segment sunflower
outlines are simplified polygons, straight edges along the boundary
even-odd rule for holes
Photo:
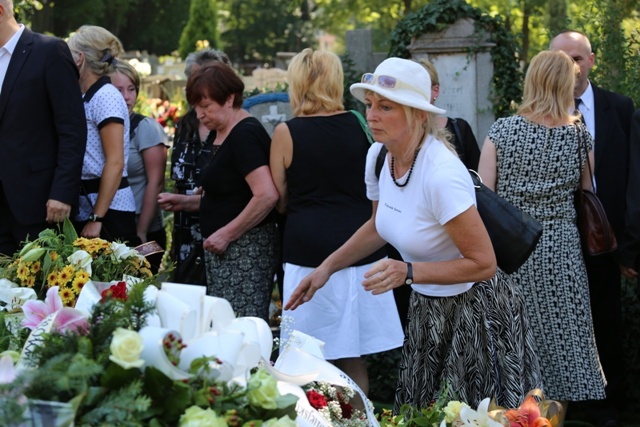
[[[58,275],[56,271],[52,271],[47,277],[47,283],[49,287],[52,287],[57,285],[58,279]]]
[[[22,281],[26,280],[29,276],[30,275],[30,271],[28,265],[25,263],[21,263],[18,268],[17,273],[17,277]]]
[[[89,279],[90,281],[90,276],[84,269],[80,269],[76,272],[75,277],[76,280],[80,279],[86,283]]]
[[[72,287],[73,291],[77,294],[79,294],[84,286],[87,282],[87,279],[78,275],[77,274],[72,283]]]
[[[35,283],[35,276],[31,276],[26,279],[22,281],[22,284],[27,287],[32,288],[34,287]]]
[[[60,287],[59,294],[65,306],[72,306],[75,300],[75,296],[74,292],[70,289],[66,287]]]
[[[54,262],[59,258],[59,254],[55,251],[50,251],[49,254],[49,256],[52,262]]]
[[[36,261],[32,263],[31,263],[30,267],[31,273],[35,274],[34,275],[41,271],[41,265],[40,261]]]

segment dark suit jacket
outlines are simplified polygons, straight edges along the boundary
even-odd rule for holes
[[[626,266],[630,266],[635,265],[636,268],[640,268],[640,186],[640,110],[637,110],[632,116],[630,136],[630,165],[628,185],[626,212],[626,224],[624,237],[621,249],[621,263]]]
[[[18,221],[23,224],[45,223],[47,199],[52,199],[76,206],[78,201],[82,166],[86,144],[86,120],[80,91],[78,71],[67,45],[64,41],[32,32],[26,27],[17,44],[9,64],[0,95],[0,179],[11,210]]]
[[[617,261],[624,264],[629,255],[626,251],[628,244],[625,240],[625,228],[631,225],[626,223],[627,199],[631,166],[639,167],[640,158],[632,158],[630,150],[630,136],[631,118],[634,112],[633,101],[628,97],[599,88],[593,84],[595,111],[595,176],[598,197],[601,201],[618,240],[619,249],[615,255]],[[630,183],[631,189],[637,189],[640,185],[640,181]],[[640,221],[640,217],[635,217],[632,222]],[[640,192],[635,191],[635,197],[640,197]]]

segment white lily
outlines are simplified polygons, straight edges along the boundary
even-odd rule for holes
[[[490,400],[491,399],[487,398],[479,403],[477,411],[465,406],[460,409],[460,420],[463,422],[462,426],[477,427],[503,427],[503,424],[494,420],[489,416],[488,411]]]
[[[127,258],[137,256],[138,252],[134,249],[133,249],[122,243],[112,242],[110,245],[110,249],[112,250],[114,255],[118,260],[127,259]]]
[[[83,250],[78,250],[68,257],[67,260],[69,263],[77,268],[80,268],[84,270],[90,275],[92,274],[92,270],[91,265],[93,259],[91,255],[87,252]]]

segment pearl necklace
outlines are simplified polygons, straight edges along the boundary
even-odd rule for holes
[[[400,183],[396,180],[395,173],[395,158],[392,154],[391,157],[391,166],[390,171],[392,179],[394,183],[397,187],[404,187],[408,184],[418,156],[419,150],[418,148],[415,152],[414,158],[411,165],[406,179],[404,183]]]

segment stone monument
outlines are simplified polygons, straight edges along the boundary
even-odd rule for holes
[[[243,108],[259,120],[264,126],[271,137],[275,128],[278,124],[293,117],[289,100],[288,94],[284,92],[275,92],[273,93],[268,93],[251,96],[244,101]]]
[[[440,32],[423,34],[413,39],[408,48],[411,59],[417,60],[425,57],[432,62],[438,71],[440,83],[440,94],[435,105],[446,110],[449,117],[459,117],[468,120],[481,147],[489,128],[495,120],[491,100],[491,93],[493,74],[493,66],[490,53],[495,44],[488,41],[488,34],[480,34],[476,32],[473,19],[460,19]],[[371,73],[379,63],[386,58],[386,54],[372,51],[371,30],[355,30],[346,32],[347,52],[355,64],[356,69]]]
[[[461,117],[469,122],[481,147],[489,128],[495,120],[490,99],[493,75],[493,67],[490,50],[495,44],[488,41],[488,34],[480,35],[476,32],[473,19],[460,19],[442,31],[435,33],[426,33],[414,39],[408,47],[412,60],[425,58],[432,62],[438,71],[440,83],[440,94],[435,105],[446,110],[449,117]]]

